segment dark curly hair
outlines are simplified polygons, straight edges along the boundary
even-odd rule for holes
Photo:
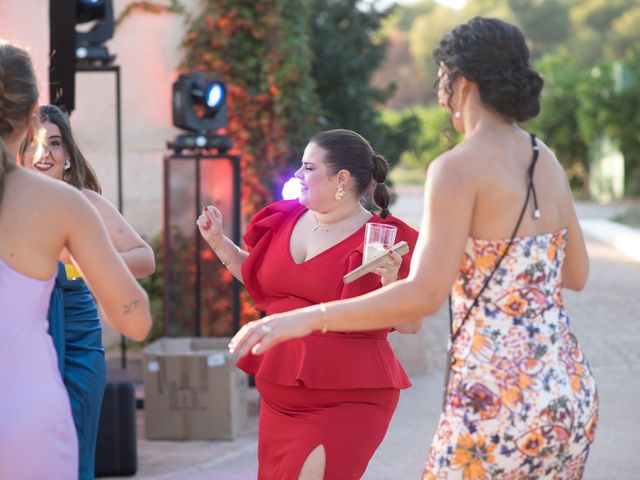
[[[482,101],[489,107],[508,118],[520,122],[536,117],[540,110],[540,94],[544,84],[542,77],[529,63],[530,53],[522,32],[515,26],[495,18],[476,17],[456,27],[442,38],[438,46],[433,53],[436,63],[445,70],[448,78],[444,88],[450,100],[453,94],[452,85],[461,75],[477,84]]]

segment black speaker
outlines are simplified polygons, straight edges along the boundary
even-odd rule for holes
[[[101,415],[98,432],[95,463],[95,477],[116,476],[130,476],[135,474],[137,470],[137,440],[135,387],[125,371],[114,373],[109,371],[108,380],[103,399]]]
[[[69,0],[49,0],[50,37],[50,54],[49,83],[50,103],[58,106],[69,114],[75,107],[76,37],[75,29],[76,21],[76,8],[69,8]]]

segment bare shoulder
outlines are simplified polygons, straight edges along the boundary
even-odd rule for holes
[[[541,157],[548,159],[551,165],[564,176],[564,170],[561,164],[557,158],[554,152],[540,139],[536,138],[540,153]]]
[[[477,177],[478,162],[472,161],[473,147],[464,141],[450,150],[443,153],[431,162],[428,169],[427,181],[456,188],[461,188],[468,187],[474,184]]]
[[[46,176],[32,172],[23,168],[19,168],[14,173],[16,180],[16,187],[29,196],[31,201],[38,202],[38,206],[42,208],[48,206],[55,208],[63,208],[72,207],[74,203],[85,201],[79,190],[61,181],[52,179]]]
[[[108,213],[109,214],[114,213],[115,207],[101,194],[96,192],[89,189],[82,189],[81,191],[82,193],[98,211],[102,214]]]

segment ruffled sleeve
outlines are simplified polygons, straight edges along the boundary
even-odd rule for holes
[[[285,200],[271,204],[259,211],[251,220],[243,237],[246,246],[249,252],[258,245],[264,238],[266,234],[275,232],[281,227],[289,215],[300,209],[305,208],[296,200]]]
[[[273,203],[259,211],[251,220],[243,237],[246,249],[250,254],[242,265],[242,275],[245,286],[254,301],[256,308],[266,312],[268,303],[260,284],[256,279],[256,273],[260,267],[276,233],[280,231],[288,219],[297,212],[305,208],[296,200],[286,200]]]

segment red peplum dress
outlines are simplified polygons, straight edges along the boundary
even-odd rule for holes
[[[236,365],[256,378],[256,385],[262,397],[259,425],[259,479],[272,480],[296,479],[308,455],[320,444],[326,451],[325,478],[329,480],[353,480],[361,477],[376,449],[383,439],[399,398],[399,391],[412,385],[387,340],[389,329],[349,333],[314,333],[307,337],[288,341],[278,345],[262,356],[244,355]],[[258,309],[270,314],[288,311],[314,304],[358,296],[381,287],[380,276],[371,273],[348,285],[343,284],[342,276],[362,263],[364,226],[349,237],[307,261],[297,265],[291,256],[289,244],[292,231],[298,219],[308,209],[295,200],[277,202],[263,209],[252,220],[244,237],[249,254],[242,267],[244,282]],[[370,221],[397,226],[396,242],[403,240],[408,242],[413,253],[418,233],[403,222],[391,216],[383,219],[375,214]],[[409,274],[410,254],[403,256],[398,278],[405,278]]]

